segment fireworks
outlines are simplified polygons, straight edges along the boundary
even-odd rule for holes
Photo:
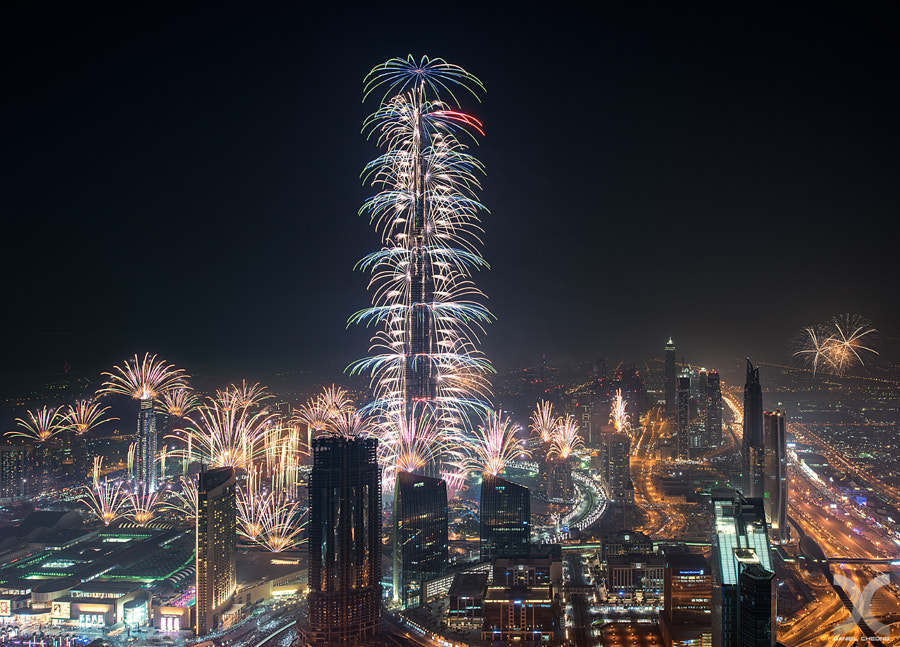
[[[307,425],[316,436],[327,430],[334,420],[345,413],[353,411],[352,403],[345,390],[332,385],[332,387],[324,389],[322,394],[310,399],[307,403],[294,411],[294,417],[297,421]]]
[[[197,409],[201,403],[201,398],[190,389],[186,387],[178,387],[168,390],[162,394],[161,400],[167,414],[173,418],[184,418]]]
[[[18,425],[24,429],[6,432],[6,436],[25,438],[39,444],[45,442],[66,428],[65,423],[65,416],[57,409],[45,406],[33,412],[27,410],[28,420],[16,418]]]
[[[576,421],[570,414],[558,420],[558,421],[552,437],[550,450],[548,455],[557,457],[562,460],[568,459],[579,447],[583,446],[583,441],[578,432],[579,429]]]
[[[103,418],[104,415],[111,407],[103,407],[99,402],[92,400],[81,400],[70,406],[63,414],[64,426],[79,435],[83,435],[88,431],[99,425],[109,421],[118,420],[118,418]]]
[[[195,519],[197,515],[198,501],[198,492],[197,485],[191,479],[179,476],[180,489],[170,491],[165,503],[166,508],[178,514]]]
[[[84,491],[79,498],[88,508],[90,513],[107,526],[123,515],[128,506],[128,498],[118,482],[100,481],[100,475],[102,464],[102,457],[94,457],[93,461],[92,480],[92,486],[83,486]]]
[[[187,377],[182,369],[178,369],[153,355],[146,353],[143,360],[139,360],[136,354],[132,360],[126,360],[123,367],[113,366],[113,372],[103,372],[107,379],[102,385],[99,393],[123,394],[138,400],[152,400],[169,390],[175,388],[184,387],[184,381]]]
[[[553,416],[552,405],[549,401],[541,401],[538,404],[531,418],[531,428],[533,434],[540,437],[542,443],[549,443],[559,420]]]
[[[794,349],[793,356],[808,365],[814,374],[818,371],[840,375],[855,367],[865,364],[863,358],[869,353],[877,355],[877,351],[871,346],[877,336],[877,331],[868,320],[858,315],[846,314],[833,317],[829,322],[806,327],[798,333],[793,342]]]
[[[365,80],[365,96],[385,90],[380,107],[365,121],[364,130],[386,151],[363,169],[362,178],[380,191],[360,208],[380,234],[384,248],[365,257],[357,267],[371,273],[372,306],[353,315],[349,322],[377,326],[370,348],[373,356],[350,365],[349,372],[369,374],[377,399],[370,409],[383,420],[380,434],[389,449],[382,458],[397,461],[389,469],[421,469],[425,463],[447,461],[459,420],[489,411],[490,386],[487,377],[494,370],[475,347],[484,325],[494,318],[479,301],[484,297],[471,280],[474,272],[488,266],[479,254],[479,213],[487,210],[475,198],[483,168],[458,138],[481,133],[480,122],[461,112],[453,89],[484,90],[478,79],[459,67],[438,59],[417,61],[393,59],[373,69]],[[443,92],[453,104],[440,99]]]
[[[505,469],[507,463],[528,452],[522,447],[516,435],[519,430],[519,426],[511,423],[508,417],[504,418],[501,412],[489,414],[485,419],[483,424],[478,426],[470,446],[471,456],[467,457],[469,465],[485,474],[498,475]]]
[[[618,433],[627,432],[630,428],[629,416],[626,412],[626,403],[621,394],[621,389],[617,389],[616,394],[611,407],[610,414],[610,421],[615,427]]]
[[[238,488],[237,498],[238,520],[238,534],[250,541],[265,547],[272,552],[280,552],[293,546],[305,525],[305,510],[302,510],[300,504],[282,492],[262,492],[257,478],[247,478],[246,486]]]
[[[250,385],[244,379],[240,386],[232,385],[228,388],[224,390],[218,390],[216,393],[216,398],[223,409],[241,408],[245,409],[259,404],[265,400],[274,397],[270,394],[266,393],[266,388],[257,383]]]
[[[275,416],[264,411],[253,411],[243,406],[230,406],[234,401],[229,399],[223,402],[213,401],[202,406],[198,410],[197,420],[185,430],[179,430],[172,436],[182,440],[185,446],[192,446],[187,450],[176,450],[172,454],[184,456],[185,451],[192,453],[192,458],[196,458],[213,468],[228,466],[238,468],[245,468],[257,457],[265,452],[263,442],[267,427],[274,422]]]
[[[143,527],[152,520],[155,515],[158,506],[160,490],[148,488],[142,483],[136,483],[135,488],[128,492],[128,500],[130,504],[130,508],[125,514],[135,521],[134,522]]]

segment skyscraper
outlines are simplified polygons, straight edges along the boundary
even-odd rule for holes
[[[198,476],[198,497],[196,547],[196,632],[199,637],[213,630],[222,622],[223,614],[231,603],[236,586],[236,481],[233,467],[222,467],[201,472]]]
[[[720,377],[718,371],[709,371],[707,378],[707,383],[708,403],[706,427],[710,445],[718,446],[722,443],[723,421],[723,408]]]
[[[748,358],[744,393],[742,460],[743,484],[743,495],[748,498],[762,498],[764,494],[764,457],[763,411],[762,392],[759,377],[759,369],[754,367]]]
[[[670,337],[665,347],[665,365],[664,380],[665,402],[665,409],[668,416],[675,416],[676,412],[676,391],[677,387],[676,382],[677,377],[676,372],[676,350],[672,338]]]
[[[690,445],[691,425],[690,408],[691,392],[690,385],[691,379],[689,375],[683,375],[677,379],[677,415],[676,419],[677,423],[677,457],[682,460],[688,459],[690,454]]]
[[[768,645],[774,646],[774,590],[768,590],[761,584],[762,572],[774,573],[762,499],[746,499],[737,491],[733,495],[713,498],[714,514],[713,554],[712,647],[742,647],[744,634],[758,637],[764,634],[762,626],[766,621],[770,625]],[[761,647],[760,642],[751,642],[754,647]],[[745,573],[753,564],[757,567]]]
[[[674,553],[665,556],[664,589],[664,608],[660,616],[660,628],[666,647],[711,647],[712,570],[706,558],[696,553]]]
[[[394,502],[393,581],[395,598],[404,609],[424,603],[424,583],[444,574],[448,558],[448,504],[446,483],[440,479],[401,471],[397,473]]]
[[[381,498],[380,475],[376,454],[378,441],[373,438],[347,438],[336,436],[316,438],[312,443],[313,463],[309,484],[309,623],[304,635],[309,645],[360,645],[379,636],[381,620]]]
[[[773,540],[783,543],[788,539],[787,511],[788,501],[788,483],[785,415],[783,411],[777,409],[773,411],[764,413],[764,440],[765,454],[764,505]]]
[[[710,444],[709,430],[707,425],[709,406],[709,374],[706,369],[700,369],[698,373],[698,389],[696,397],[697,401],[698,429],[699,433],[698,438],[698,446],[704,449],[708,448]]]
[[[527,488],[490,474],[484,474],[482,478],[480,510],[480,553],[482,559],[526,557],[530,550],[530,492]]]
[[[630,489],[630,438],[625,434],[611,434],[605,438],[602,451],[601,466],[601,476],[606,483],[613,498],[619,500],[626,498],[626,491]]]
[[[158,467],[156,459],[157,449],[156,413],[154,407],[154,402],[152,398],[140,399],[140,407],[138,415],[136,439],[137,445],[135,455],[135,474],[137,479],[143,483],[147,492],[154,492],[157,488]]]

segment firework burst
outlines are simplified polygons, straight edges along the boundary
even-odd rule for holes
[[[517,435],[520,429],[519,425],[513,424],[501,411],[487,415],[482,424],[477,426],[472,439],[468,445],[469,454],[466,461],[471,470],[496,476],[503,472],[507,463],[523,455],[530,455],[521,445]]]
[[[22,438],[33,441],[37,445],[45,442],[66,428],[65,416],[57,409],[45,406],[35,411],[26,411],[28,419],[16,418],[17,425],[23,429],[6,432],[7,436],[13,438]]]
[[[178,369],[153,355],[146,353],[143,360],[139,360],[136,354],[133,359],[126,360],[123,366],[113,366],[113,372],[103,372],[107,378],[98,393],[122,394],[138,400],[152,400],[169,390],[175,388],[183,387],[187,376],[182,369]]]
[[[199,408],[202,402],[201,398],[188,387],[178,387],[167,391],[162,394],[161,399],[166,414],[173,418],[181,419],[186,417],[192,412]]]
[[[542,444],[551,442],[554,431],[558,425],[559,419],[553,415],[553,408],[550,402],[541,400],[537,405],[534,412],[531,417],[531,428],[533,435],[539,437]]]
[[[197,515],[198,501],[198,489],[196,483],[189,478],[182,476],[179,478],[180,488],[168,491],[168,495],[164,503],[165,508],[185,517],[196,519]]]
[[[547,456],[554,456],[562,460],[568,459],[578,448],[583,446],[583,441],[578,432],[579,429],[575,418],[568,414],[563,418],[559,419],[552,437],[550,450]]]
[[[183,458],[186,451],[191,453],[191,459],[196,459],[214,468],[229,466],[235,468],[246,469],[254,459],[265,453],[264,440],[268,426],[276,421],[276,415],[263,411],[254,411],[246,407],[238,407],[228,406],[229,402],[212,401],[200,407],[197,411],[197,419],[184,430],[176,430],[172,437],[179,438],[187,449],[175,450],[172,454]]]
[[[877,338],[877,331],[868,320],[858,315],[844,314],[833,317],[827,323],[804,327],[795,337],[793,343],[793,357],[807,365],[814,374],[818,371],[837,375],[841,375],[855,367],[862,366],[867,355],[878,355],[872,344]]]
[[[223,390],[217,390],[216,397],[220,407],[224,409],[244,409],[252,407],[261,403],[274,396],[266,392],[266,387],[256,383],[249,385],[245,379],[239,386],[234,384]]]
[[[81,400],[69,406],[63,414],[64,426],[79,435],[83,435],[88,431],[106,422],[117,420],[119,418],[103,418],[110,407],[103,407],[99,402],[92,400]]]
[[[618,433],[626,432],[630,430],[630,425],[629,416],[626,412],[626,401],[622,398],[621,389],[617,389],[616,394],[611,406],[610,415],[610,421],[615,427]]]
[[[160,502],[160,494],[162,490],[148,488],[142,483],[138,482],[132,490],[128,492],[129,509],[125,514],[142,528],[153,519]]]

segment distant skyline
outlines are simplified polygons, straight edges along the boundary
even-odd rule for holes
[[[671,335],[680,359],[711,365],[747,355],[764,362],[787,362],[790,338],[802,327],[846,311],[865,315],[882,331],[884,351],[896,356],[900,311],[895,298],[898,174],[894,71],[897,47],[886,17],[865,8],[674,7],[664,4],[595,8],[591,14],[429,6],[413,11],[265,5],[113,6],[108,8],[22,4],[0,8],[5,102],[0,109],[0,208],[6,228],[0,264],[6,308],[2,323],[2,385],[14,385],[20,374],[94,370],[146,351],[229,380],[276,371],[308,370],[327,378],[367,353],[368,333],[345,320],[369,304],[368,277],[353,265],[380,243],[358,209],[371,189],[360,184],[359,172],[379,150],[359,132],[375,102],[362,103],[362,78],[375,65],[393,56],[439,56],[479,76],[487,88],[481,103],[464,97],[464,108],[483,122],[486,134],[474,152],[484,163],[484,256],[492,268],[475,277],[497,319],[482,341],[485,355],[501,369],[535,364],[543,352],[557,365],[601,357],[638,359],[658,355]]]

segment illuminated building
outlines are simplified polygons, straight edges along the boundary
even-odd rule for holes
[[[738,491],[727,497],[714,496],[712,630],[712,647],[740,647],[749,643],[744,643],[744,634],[758,638],[766,633],[763,624],[768,623],[770,627],[766,645],[774,646],[775,596],[771,576],[765,584],[765,573],[774,573],[762,499],[745,499]],[[756,641],[748,644],[761,647],[762,643]]]
[[[676,372],[676,361],[675,346],[671,337],[670,337],[665,347],[665,370],[664,377],[665,399],[665,407],[666,413],[670,416],[676,415],[676,392],[677,386],[676,381],[677,377]]]
[[[772,534],[773,540],[783,543],[788,540],[787,508],[788,504],[788,484],[785,416],[784,411],[776,410],[764,413],[764,444],[765,450],[764,493],[764,504],[767,518]]]
[[[605,438],[601,460],[601,476],[609,488],[611,496],[617,500],[627,499],[631,489],[630,470],[630,438],[625,434],[611,434]]]
[[[743,480],[742,494],[748,498],[762,498],[764,494],[764,457],[763,412],[762,392],[759,377],[759,369],[754,367],[748,358],[744,393],[743,424],[742,466]]]
[[[709,371],[707,378],[707,388],[708,402],[706,422],[706,429],[710,445],[717,446],[722,443],[723,421],[723,405],[721,391],[721,383],[718,371]]]
[[[0,502],[9,502],[23,497],[25,493],[25,483],[28,448],[24,446],[12,445],[0,445]]]
[[[677,414],[676,418],[677,426],[677,457],[681,460],[689,459],[690,449],[691,420],[690,411],[691,391],[690,387],[691,379],[689,375],[682,374],[677,380]]]
[[[529,555],[530,545],[530,512],[531,500],[528,488],[486,473],[482,478],[480,510],[480,553],[482,559],[492,559],[498,557],[523,557]]]
[[[217,628],[223,620],[223,613],[231,604],[236,585],[236,481],[233,467],[222,467],[201,472],[198,476],[198,502],[196,543],[196,634],[202,636]]]
[[[157,449],[156,413],[154,407],[154,402],[151,398],[140,400],[140,409],[138,415],[136,439],[137,446],[135,456],[135,478],[144,483],[147,491],[152,492],[157,489],[158,468],[156,459]]]
[[[484,624],[482,628],[482,640],[494,644],[539,645],[552,639],[555,627],[552,606],[554,595],[552,582],[561,576],[561,562],[558,554],[517,559],[499,559],[495,561],[493,571],[493,583],[488,587],[484,599]]]
[[[711,614],[712,602],[712,572],[709,562],[701,555],[693,553],[674,553],[665,557],[664,592],[664,608],[660,618],[660,628],[666,647],[710,647],[712,642]]]
[[[541,480],[545,487],[545,493],[550,501],[566,501],[571,499],[573,493],[572,470],[569,460],[556,456],[545,458],[539,465],[543,470],[540,476]]]
[[[309,564],[308,627],[304,633],[309,645],[359,645],[376,638],[380,632],[381,618],[381,498],[380,469],[377,463],[377,439],[365,437],[349,438],[330,436],[313,439],[313,465],[309,482]]]
[[[446,483],[442,480],[426,476],[401,471],[397,473],[394,500],[393,583],[395,599],[405,608],[422,604],[425,596],[424,582],[444,575],[448,559],[448,504]]]

